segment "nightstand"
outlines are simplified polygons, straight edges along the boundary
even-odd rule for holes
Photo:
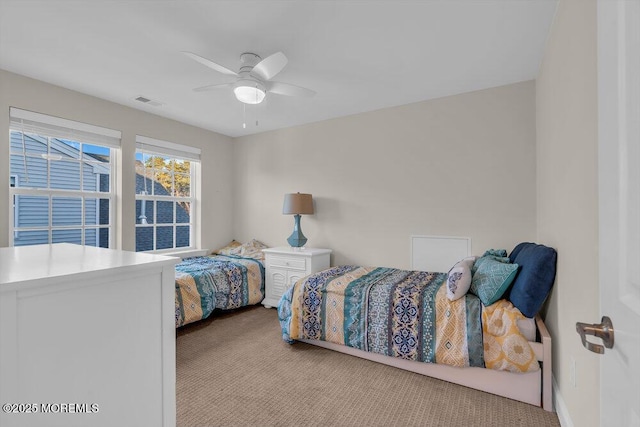
[[[315,248],[295,249],[288,247],[277,247],[262,250],[265,255],[265,297],[262,303],[266,308],[277,307],[280,299],[287,289],[294,285],[296,281],[306,276],[330,267],[330,255],[333,250]]]

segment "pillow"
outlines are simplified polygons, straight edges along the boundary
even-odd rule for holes
[[[485,252],[481,258],[492,258],[500,262],[505,263],[509,263],[511,262],[507,255],[506,249],[490,249]],[[471,269],[473,275],[476,271],[476,265],[474,264]]]
[[[474,263],[475,272],[473,276],[470,291],[479,297],[482,302],[485,306],[489,306],[499,300],[504,294],[513,281],[518,271],[518,264],[504,263],[499,261],[490,256],[480,258]]]
[[[510,262],[514,262],[514,261],[516,257],[522,249],[528,245],[533,244],[531,243],[520,243],[513,249],[509,255],[510,261]]]
[[[264,255],[262,250],[268,248],[268,246],[261,242],[257,240],[253,239],[251,241],[240,246],[240,251],[236,254],[242,257],[258,259],[259,260],[264,260]]]
[[[555,279],[556,269],[557,253],[553,248],[533,243],[525,242],[516,246],[509,256],[511,260],[521,267],[507,298],[527,317],[533,318],[539,311],[551,290]]]
[[[227,255],[235,255],[240,251],[239,247],[241,246],[241,243],[235,240],[232,240],[231,242],[224,247],[213,252],[214,254]]]
[[[503,257],[507,257],[507,251],[504,249],[488,249],[483,255],[483,257],[488,256],[493,256],[503,258]]]
[[[448,273],[447,280],[447,296],[450,301],[453,301],[459,299],[467,293],[471,285],[472,274],[471,273],[471,269],[477,257],[469,257],[460,261],[453,266]]]

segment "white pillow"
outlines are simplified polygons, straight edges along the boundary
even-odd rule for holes
[[[454,301],[464,296],[468,291],[471,285],[472,277],[471,269],[477,257],[469,257],[460,261],[453,266],[448,273],[446,285],[447,287],[447,296],[449,300]]]

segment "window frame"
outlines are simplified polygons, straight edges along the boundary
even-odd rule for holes
[[[146,161],[144,156],[161,157],[168,161],[186,161],[190,162],[189,183],[189,196],[142,194],[137,192],[137,183],[134,188],[135,194],[135,227],[136,231],[135,242],[136,252],[163,254],[172,254],[197,250],[197,233],[199,229],[198,219],[196,214],[199,201],[197,195],[200,174],[199,169],[201,167],[199,158],[199,150],[192,149],[198,153],[197,159],[185,152],[186,156],[180,156],[180,150],[176,151],[176,147],[185,148],[192,148],[164,141],[138,136],[135,153],[136,163],[138,159],[138,155],[142,155],[142,162]],[[158,213],[158,202],[173,202],[173,221],[169,223],[158,223],[157,219]],[[137,250],[138,228],[151,228],[153,245],[149,250]],[[172,227],[172,247],[158,249],[157,227]],[[137,207],[139,200],[142,205],[150,201],[153,203],[153,221],[146,224],[139,223],[139,219]],[[189,226],[189,246],[177,246],[177,228],[181,226]],[[180,202],[189,202],[189,223],[178,222],[177,210]],[[169,172],[172,176],[172,193],[175,186],[175,174],[184,175],[180,172],[176,172],[175,168]],[[153,178],[143,175],[144,180],[150,179],[154,185]],[[159,170],[152,167],[153,171]]]
[[[114,250],[117,230],[116,218],[118,178],[116,174],[119,145],[109,144],[91,136],[116,138],[120,143],[120,132],[109,129],[10,107],[9,141],[14,131],[24,136],[33,135],[46,140],[46,156],[28,153],[24,149],[20,154],[13,150],[10,143],[8,148],[9,156],[16,155],[24,156],[24,159],[42,157],[46,159],[46,188],[34,187],[26,187],[19,182],[20,174],[9,171],[10,178],[9,183],[9,245],[14,247],[21,231],[47,231],[47,244],[53,243],[55,230],[81,230],[80,243],[86,246],[87,230],[95,230],[98,237],[95,247],[101,247],[99,239],[100,229],[109,229],[108,247]],[[93,166],[93,162],[85,158],[84,145],[94,146],[109,150],[109,163],[95,162],[97,164],[108,169],[109,181],[109,192],[100,191],[98,173],[96,190],[85,190],[84,165]],[[19,196],[47,197],[48,201],[47,225],[29,226],[20,226],[17,213],[20,203]],[[51,188],[51,166],[54,161],[77,163],[79,168],[79,189]],[[54,225],[53,204],[55,198],[66,198],[79,199],[81,203],[80,212],[80,224],[68,225]],[[78,158],[60,160],[51,155],[52,140],[67,141],[78,144]],[[100,224],[99,218],[94,224],[87,224],[86,203],[93,199],[97,202],[96,211],[99,216],[100,200],[105,199],[109,201],[108,219],[106,224]],[[51,126],[52,132],[47,132],[47,126]],[[15,186],[10,185],[15,176]]]
[[[48,244],[53,243],[53,233],[57,230],[81,230],[81,245],[86,245],[86,231],[95,229],[98,234],[101,228],[109,228],[108,248],[114,248],[116,228],[114,222],[114,212],[116,199],[115,184],[116,157],[113,148],[106,147],[110,152],[109,174],[110,180],[110,187],[109,192],[91,191],[83,190],[82,176],[80,180],[81,190],[75,190],[48,188],[31,188],[18,186],[10,187],[9,192],[10,200],[15,197],[14,207],[10,211],[9,245],[14,247],[15,241],[21,231],[47,231],[48,239]],[[19,226],[18,219],[15,214],[16,210],[19,206],[20,201],[18,196],[48,197],[48,226]],[[69,225],[54,225],[53,198],[69,198],[81,200],[81,224]],[[99,199],[105,199],[109,200],[108,224],[100,224],[98,220],[95,224],[86,224],[86,203],[87,199],[96,199],[98,203],[97,210],[99,210]],[[79,160],[80,165],[84,162]]]
[[[11,189],[10,191],[9,199],[11,200],[11,205],[9,219],[10,224],[13,224],[13,228],[9,227],[10,242],[10,246],[13,246],[12,242],[19,237],[19,231],[15,230],[18,228],[18,219],[14,214],[19,208],[19,199],[13,194],[11,194]],[[19,178],[19,174],[10,174],[9,185],[10,189],[18,187],[20,176]]]

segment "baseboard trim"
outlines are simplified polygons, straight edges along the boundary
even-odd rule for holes
[[[552,383],[554,400],[554,407],[560,423],[561,427],[574,427],[574,425],[568,410],[559,390],[555,377],[554,375],[552,378]]]

